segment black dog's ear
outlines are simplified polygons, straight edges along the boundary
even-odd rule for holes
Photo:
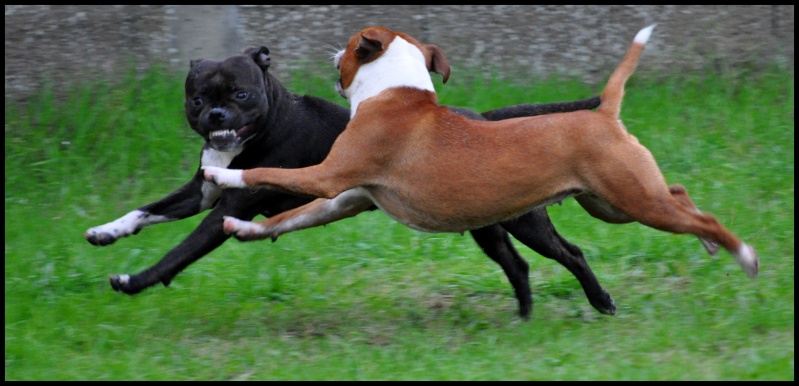
[[[271,63],[271,59],[269,55],[270,52],[268,48],[264,46],[258,47],[250,47],[244,50],[244,55],[251,57],[255,63],[265,71],[268,69]]]
[[[193,59],[195,60],[190,60],[190,69],[193,68],[199,63],[205,59]]]

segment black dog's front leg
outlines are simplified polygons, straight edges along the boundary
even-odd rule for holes
[[[191,234],[177,246],[171,250],[156,264],[136,274],[118,274],[109,276],[111,287],[117,291],[132,295],[138,293],[151,286],[161,283],[166,286],[185,268],[223,244],[230,236],[223,231],[223,216],[231,216],[249,221],[261,213],[279,212],[308,203],[311,199],[267,191],[258,191],[254,193],[250,190],[240,189],[231,189],[224,192],[220,200],[214,208]]]
[[[215,249],[225,242],[230,237],[224,233],[222,226],[222,217],[232,212],[230,208],[220,202],[216,208],[210,212],[192,233],[178,245],[171,250],[156,264],[151,267],[133,275],[125,274],[111,275],[109,278],[112,288],[117,291],[132,295],[160,282],[167,286],[175,276],[187,266]],[[242,208],[237,215],[249,219],[255,217],[256,211]]]
[[[109,279],[111,287],[115,290],[131,295],[136,294],[147,288],[160,282],[167,286],[176,275],[187,266],[216,248],[226,241],[230,237],[222,231],[222,216],[220,212],[215,213],[212,211],[190,235],[182,242],[166,254],[157,264],[134,275],[125,274],[111,275]]]
[[[88,229],[84,235],[85,239],[93,245],[102,246],[108,245],[123,237],[137,233],[146,226],[183,219],[197,214],[211,207],[219,196],[220,192],[219,188],[204,181],[199,171],[193,179],[161,200],[138,208],[111,222]]]

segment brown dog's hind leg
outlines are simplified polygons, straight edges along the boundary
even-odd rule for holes
[[[595,213],[609,217],[612,222],[623,222],[629,218],[642,224],[660,230],[677,234],[690,233],[708,242],[718,244],[730,252],[736,259],[748,276],[753,277],[757,275],[759,268],[758,258],[753,248],[745,243],[719,223],[715,217],[699,211],[693,203],[684,188],[679,185],[668,186],[651,153],[636,141],[627,140],[615,142],[615,146],[598,147],[590,159],[599,160],[585,165],[580,170],[584,188],[588,192],[575,197],[593,216],[600,218]],[[713,245],[705,244],[709,251],[713,251]],[[620,212],[627,216],[611,215]]]
[[[702,213],[700,211],[689,197],[685,188],[679,184],[674,184],[668,187],[672,195],[681,205],[690,210],[694,210],[698,213]],[[720,247],[718,243],[712,241],[701,237],[698,237],[706,250],[714,259]]]
[[[587,192],[573,197],[584,208],[589,215],[605,222],[615,224],[623,224],[636,221],[628,215],[606,201],[589,192]]]
[[[611,205],[640,223],[659,230],[677,234],[689,233],[712,243],[717,243],[729,251],[737,260],[748,276],[753,277],[757,275],[759,268],[758,258],[753,248],[745,243],[719,223],[715,217],[698,211],[695,206],[685,204],[691,201],[684,189],[680,190],[679,185],[675,188],[669,188],[664,186],[662,190],[653,188],[654,184],[644,184],[649,188],[632,190],[627,186],[617,190],[614,186],[605,186],[610,189],[602,195],[615,198]]]

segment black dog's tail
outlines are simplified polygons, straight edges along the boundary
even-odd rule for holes
[[[593,97],[591,98],[569,102],[541,104],[523,104],[505,107],[487,111],[481,114],[486,120],[495,121],[511,118],[532,116],[564,112],[568,112],[580,110],[589,110],[597,108],[600,104],[600,97]]]
[[[611,117],[618,121],[624,93],[624,87],[626,82],[637,67],[638,61],[646,43],[650,37],[653,29],[656,24],[652,24],[637,33],[630,48],[620,64],[611,75],[600,97],[601,102],[597,112]]]

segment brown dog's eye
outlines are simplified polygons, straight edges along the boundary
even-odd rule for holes
[[[236,94],[236,99],[240,99],[241,100],[246,99],[248,95],[246,92],[240,91]]]
[[[194,106],[199,106],[203,104],[203,99],[198,97],[193,99]]]

